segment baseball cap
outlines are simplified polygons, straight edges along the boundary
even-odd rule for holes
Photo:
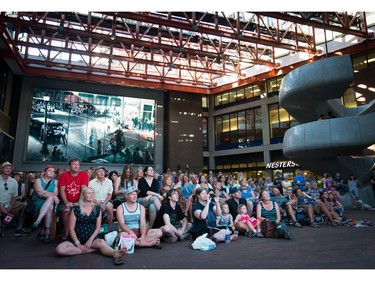
[[[7,161],[3,163],[2,162],[1,169],[7,166],[11,166],[13,169],[13,165],[9,162]]]
[[[232,194],[236,192],[241,190],[240,186],[234,186],[236,187],[232,187],[230,190],[230,194]]]
[[[99,171],[97,170],[102,169],[105,171],[106,169],[102,166],[98,166],[100,167],[95,168],[95,171]]]
[[[133,187],[129,187],[126,191],[126,195],[131,194],[129,193],[135,192],[139,193],[140,191],[137,187],[131,186]]]

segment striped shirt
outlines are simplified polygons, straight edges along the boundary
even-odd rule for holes
[[[265,209],[262,201],[259,202],[259,203],[261,206],[261,217],[265,217],[264,218],[274,222],[277,218],[276,213],[275,204],[273,201],[272,204],[273,208],[271,210],[267,210]]]

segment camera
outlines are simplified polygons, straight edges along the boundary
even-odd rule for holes
[[[214,197],[217,197],[217,195],[213,194],[211,194],[209,195],[212,200]]]

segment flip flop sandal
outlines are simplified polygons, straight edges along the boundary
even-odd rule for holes
[[[121,255],[116,255],[114,256],[113,257],[113,261],[114,265],[120,265],[124,263],[124,260],[123,260]]]

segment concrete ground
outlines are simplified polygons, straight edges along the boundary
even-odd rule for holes
[[[257,238],[249,238],[241,236],[230,244],[219,243],[215,250],[204,252],[192,249],[190,240],[178,242],[173,244],[163,243],[163,249],[136,248],[134,254],[125,256],[125,263],[120,266],[113,265],[111,258],[102,256],[96,253],[71,257],[58,257],[54,250],[60,241],[60,235],[48,245],[40,243],[35,232],[29,237],[13,237],[14,228],[5,229],[5,236],[0,239],[0,269],[6,273],[10,271],[4,269],[13,269],[20,273],[24,272],[17,269],[31,269],[33,275],[36,269],[61,269],[63,275],[73,273],[63,269],[87,269],[96,270],[103,269],[106,275],[109,269],[127,270],[134,269],[136,275],[142,273],[149,274],[151,269],[160,270],[183,269],[187,270],[198,269],[208,269],[220,274],[229,272],[217,270],[251,270],[260,273],[256,270],[267,270],[304,269],[333,269],[344,270],[351,269],[355,270],[362,269],[355,274],[365,273],[361,270],[375,270],[375,247],[374,243],[375,231],[375,226],[357,228],[345,226],[334,227],[324,224],[319,229],[306,226],[300,229],[289,226],[291,232],[293,236],[293,240]],[[365,211],[348,209],[345,214],[348,219],[375,221],[375,211]],[[96,275],[96,271],[88,271]]]

